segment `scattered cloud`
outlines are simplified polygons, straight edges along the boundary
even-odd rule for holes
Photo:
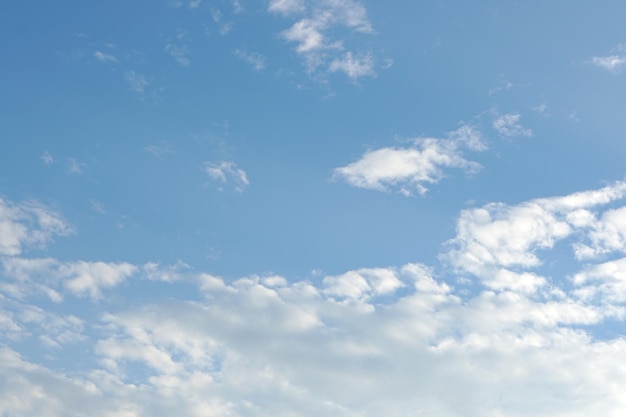
[[[191,9],[195,9],[199,7],[201,5],[202,1],[203,0],[190,0],[188,4],[188,8]]]
[[[607,70],[615,74],[619,73],[626,64],[626,56],[618,55],[609,55],[611,56],[597,57],[593,57],[591,61],[592,64],[599,67]]]
[[[52,259],[28,259],[11,256],[2,259],[4,282],[23,286],[46,285],[88,300],[100,300],[104,290],[123,285],[133,274],[147,277],[136,284],[149,295],[152,285],[190,284],[199,296],[192,299],[159,296],[140,303],[116,302],[91,323],[76,315],[54,313],[16,298],[5,287],[0,288],[0,333],[5,337],[0,353],[0,413],[22,417],[44,413],[52,417],[71,415],[158,417],[179,414],[190,416],[336,415],[340,417],[427,414],[442,416],[617,415],[626,405],[621,388],[626,384],[626,372],[614,365],[623,361],[626,342],[622,336],[594,336],[594,329],[609,322],[626,320],[624,276],[626,245],[622,228],[626,183],[619,182],[597,190],[532,200],[513,205],[493,203],[460,212],[456,237],[445,246],[441,257],[447,275],[419,262],[393,267],[361,268],[311,281],[290,280],[278,275],[247,276],[227,281],[218,276],[194,271],[183,263],[164,268],[155,263],[62,262]],[[93,360],[77,372],[64,366],[54,370],[27,360],[12,349],[14,342],[35,336],[46,353],[77,344],[95,354]],[[579,270],[567,276],[542,276],[539,267],[550,260],[559,242],[605,248],[622,255],[615,259],[571,264]],[[22,292],[23,299],[37,294]]]
[[[145,147],[142,149],[146,152],[157,158],[161,159],[165,157],[174,153],[169,143],[162,140],[156,144],[152,144]]]
[[[82,174],[83,170],[83,169],[86,165],[86,164],[78,162],[76,159],[72,158],[67,158],[67,168],[69,173],[72,174],[78,175]]]
[[[188,46],[184,44],[179,44],[168,42],[165,47],[165,49],[171,57],[175,59],[176,62],[182,66],[189,66],[191,63],[190,59],[188,58],[189,50]]]
[[[143,94],[145,90],[149,83],[144,75],[137,73],[134,71],[129,71],[125,73],[125,78],[128,83],[133,91],[140,94]]]
[[[481,168],[478,163],[464,159],[461,149],[466,148],[473,151],[481,151],[486,149],[486,145],[479,132],[469,125],[465,125],[455,131],[450,133],[446,139],[428,138],[419,138],[414,140],[410,147],[388,147],[366,152],[359,160],[348,165],[334,170],[333,178],[343,180],[352,186],[381,191],[394,191],[409,196],[415,193],[424,194],[428,191],[426,185],[439,182],[444,177],[443,168],[457,168],[472,173],[477,171]]]
[[[538,199],[512,206],[499,203],[492,203],[482,207],[461,211],[457,225],[457,237],[448,243],[452,249],[443,256],[460,271],[469,273],[483,281],[488,287],[496,289],[509,288],[533,292],[547,284],[547,280],[536,275],[531,270],[542,265],[539,254],[554,247],[556,243],[575,236],[577,240],[570,245],[576,259],[589,259],[621,249],[626,242],[626,226],[622,234],[620,227],[622,211],[609,210],[598,220],[595,209],[626,197],[626,184],[621,182],[599,190],[573,194],[568,196]]]
[[[526,129],[520,124],[521,114],[517,113],[508,113],[497,116],[493,121],[493,128],[503,137],[509,138],[518,137],[529,137],[534,135],[531,129]]]
[[[205,163],[205,171],[213,182],[220,184],[220,190],[222,190],[221,185],[232,183],[236,191],[241,192],[249,185],[249,181],[246,172],[238,167],[233,161],[223,161],[218,163],[208,162]]]
[[[283,14],[284,15],[290,15],[298,13],[303,13],[306,9],[304,0],[271,0],[268,9],[270,12]]]
[[[211,14],[213,22],[219,26],[218,30],[220,35],[224,36],[228,34],[232,31],[233,25],[233,21],[225,21],[224,17],[224,13],[219,9],[213,7],[211,10]]]
[[[20,254],[25,246],[30,247],[39,247],[52,240],[54,236],[64,236],[70,234],[73,230],[66,220],[53,210],[36,202],[29,202],[18,204],[0,198],[0,255],[16,256]]]
[[[288,17],[298,16],[298,20],[289,28],[282,32],[282,37],[286,40],[296,44],[295,50],[302,58],[309,73],[319,72],[320,68],[324,72],[345,72],[352,80],[364,76],[375,76],[375,61],[371,53],[356,53],[346,49],[345,40],[337,37],[337,33],[344,29],[354,33],[369,34],[373,33],[373,28],[368,18],[366,9],[360,2],[353,0],[302,1],[294,0],[274,0],[269,3],[268,11]]]
[[[45,150],[41,157],[41,158],[45,165],[50,165],[56,162],[52,155],[46,150]]]
[[[532,108],[531,110],[543,116],[549,116],[549,114],[547,111],[547,104],[543,102],[533,107]]]
[[[490,95],[492,95],[501,91],[504,91],[509,90],[515,87],[516,85],[512,83],[503,77],[500,77],[500,81],[499,85],[490,89],[488,93]]]
[[[100,214],[106,214],[106,210],[103,203],[97,200],[92,200],[94,199],[90,200],[90,208],[94,211]]]
[[[117,63],[119,62],[117,58],[111,54],[105,53],[101,51],[97,51],[92,55],[99,61],[105,63]]]
[[[329,70],[331,72],[344,72],[350,79],[355,80],[362,77],[367,76],[373,77],[376,76],[375,65],[374,60],[371,54],[369,54],[359,57],[353,57],[352,52],[347,52],[340,58],[336,58],[330,63]]]
[[[252,66],[253,69],[258,72],[265,69],[266,63],[266,57],[261,54],[253,52],[249,52],[243,49],[236,49],[234,52],[235,56]]]
[[[591,58],[590,63],[593,65],[606,70],[614,74],[620,73],[623,68],[626,64],[626,45],[621,44],[615,49],[615,53],[610,55],[604,56],[595,56]]]

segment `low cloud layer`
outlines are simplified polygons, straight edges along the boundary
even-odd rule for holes
[[[626,359],[626,341],[621,337],[598,337],[596,331],[624,320],[626,243],[621,222],[626,183],[619,182],[598,190],[532,200],[514,205],[495,203],[462,211],[457,221],[457,235],[444,246],[439,267],[410,262],[399,267],[363,268],[324,278],[317,283],[273,275],[249,276],[229,281],[214,275],[194,271],[184,264],[169,267],[151,263],[141,265],[28,258],[17,249],[5,250],[1,271],[5,282],[0,299],[0,331],[5,342],[0,350],[0,415],[168,416],[174,413],[190,416],[316,416],[322,414],[342,416],[417,415],[458,416],[621,416],[626,406],[620,387],[626,385],[626,374],[614,365]],[[14,344],[29,340],[51,358],[61,349],[80,349],[89,353],[91,366],[74,369],[41,364],[17,353]],[[140,304],[109,306],[101,304],[102,296],[124,297],[117,289],[129,283],[148,294],[155,285],[183,288],[197,297],[148,297]],[[36,305],[53,293],[59,294],[56,306],[65,306],[66,295],[92,301],[98,312],[96,320]],[[556,245],[565,245],[578,271],[564,276],[544,275],[541,267],[551,261]],[[19,216],[4,216],[8,231],[21,224]],[[5,200],[4,207],[19,207]],[[25,227],[39,228],[36,222]]]

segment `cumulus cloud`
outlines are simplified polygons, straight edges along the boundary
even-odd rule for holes
[[[23,298],[30,295],[43,293],[53,301],[58,302],[62,300],[62,296],[58,290],[65,291],[79,297],[88,297],[92,299],[98,299],[102,297],[102,290],[112,288],[122,283],[138,271],[137,267],[128,263],[87,262],[83,261],[69,262],[61,262],[52,258],[29,259],[25,258],[12,257],[2,260],[1,265],[5,277],[13,279],[13,283],[7,282],[1,287],[7,292],[18,298]]]
[[[82,297],[124,283],[128,274],[144,274],[148,279],[138,282],[137,290],[149,294],[155,285],[189,285],[192,291],[174,292],[166,299],[158,294],[138,304],[133,296],[105,306],[90,324],[77,315],[52,313],[40,307],[14,300],[3,288],[0,294],[0,334],[4,336],[0,354],[0,415],[61,417],[66,415],[121,416],[303,416],[377,417],[382,415],[493,416],[621,416],[626,408],[622,387],[626,384],[626,341],[623,336],[605,336],[593,333],[611,321],[624,322],[626,298],[624,244],[619,238],[611,250],[619,254],[618,259],[588,259],[571,275],[544,277],[538,267],[552,258],[558,242],[604,247],[606,241],[593,235],[607,223],[620,227],[626,183],[618,182],[597,190],[532,200],[512,205],[493,203],[460,212],[456,237],[443,248],[441,269],[414,262],[396,267],[362,268],[323,277],[320,281],[292,280],[276,275],[253,275],[227,280],[212,274],[195,272],[182,263],[164,269],[154,262],[142,266],[79,261],[70,264],[51,259],[3,258],[5,281],[50,283]],[[48,362],[46,367],[16,353],[13,339],[38,336],[46,352],[77,343],[94,354],[92,360],[78,370]],[[470,291],[460,278],[468,276],[477,279]]]
[[[620,44],[614,49],[614,53],[610,55],[602,56],[595,56],[591,58],[590,63],[595,66],[601,68],[610,72],[616,74],[620,73],[626,63],[626,45]]]
[[[351,79],[355,80],[364,76],[375,76],[376,74],[374,67],[374,60],[371,54],[369,54],[359,57],[354,57],[351,52],[347,52],[343,57],[334,59],[329,66],[329,72],[343,72]]]
[[[186,44],[182,44],[178,43],[168,42],[165,46],[166,51],[176,62],[182,66],[189,66],[191,63],[190,59],[188,58],[189,50],[188,46]]]
[[[599,190],[577,193],[568,196],[538,199],[511,206],[501,203],[491,203],[482,207],[462,210],[457,223],[457,236],[449,242],[451,250],[441,256],[461,271],[477,277],[491,288],[509,288],[531,292],[547,284],[546,280],[528,271],[541,265],[540,253],[553,248],[557,242],[573,236],[578,236],[577,240],[571,243],[573,254],[578,259],[588,258],[610,250],[623,250],[624,243],[613,225],[625,211],[621,209],[608,209],[598,220],[597,209],[609,203],[626,197],[626,183],[620,182]]]
[[[19,204],[0,198],[0,255],[6,255],[13,256],[21,254],[24,247],[38,247],[52,240],[54,236],[63,236],[72,233],[72,228],[66,220],[53,210],[36,202],[28,202]]]
[[[271,0],[268,7],[269,11],[283,14],[287,15],[297,13],[304,12],[306,8],[304,0]]]
[[[334,169],[333,177],[345,181],[352,186],[381,191],[396,191],[408,196],[416,193],[423,194],[427,192],[426,184],[433,184],[438,182],[444,177],[443,168],[457,168],[471,173],[480,170],[480,165],[463,157],[462,149],[467,148],[474,151],[480,151],[487,148],[478,131],[470,126],[465,125],[455,131],[450,133],[447,139],[425,138],[416,139],[410,147],[388,147],[366,152],[359,160],[343,167]]]
[[[125,78],[129,85],[131,89],[135,92],[140,94],[144,92],[149,83],[144,75],[137,73],[134,71],[129,71],[125,73]]]
[[[219,184],[221,190],[223,185],[230,183],[232,183],[236,191],[242,192],[249,184],[249,180],[245,171],[237,167],[235,163],[231,161],[222,161],[218,163],[210,162],[205,162],[205,171],[211,180]]]
[[[269,6],[268,11],[286,16],[298,16],[298,20],[289,28],[282,32],[282,37],[288,41],[296,44],[295,50],[303,58],[308,72],[313,73],[321,68],[325,71],[332,72],[342,72],[352,79],[356,79],[365,76],[375,76],[375,61],[371,53],[355,53],[351,51],[346,51],[345,39],[337,37],[336,33],[341,29],[346,29],[354,33],[373,33],[373,28],[368,18],[366,9],[360,2],[353,0],[271,0]]]
[[[247,51],[243,49],[236,49],[234,52],[235,56],[236,56],[243,61],[252,66],[255,71],[262,71],[265,67],[266,57],[263,55],[258,53],[252,52]]]
[[[493,121],[493,127],[501,136],[509,138],[518,137],[528,137],[533,135],[532,130],[524,128],[520,123],[521,115],[518,113],[507,113],[496,117]]]
[[[119,62],[117,58],[114,55],[110,54],[100,51],[96,51],[93,55],[99,61],[103,63],[117,63]]]
[[[42,155],[41,158],[45,165],[50,165],[55,163],[56,162],[53,156],[46,150]]]

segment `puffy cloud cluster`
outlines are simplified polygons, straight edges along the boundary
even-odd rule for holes
[[[462,152],[463,148],[475,151],[484,151],[487,147],[479,132],[471,126],[464,125],[443,139],[431,138],[421,138],[414,140],[411,146],[405,147],[386,147],[366,152],[359,160],[334,170],[334,178],[343,180],[352,186],[381,191],[396,191],[408,196],[415,193],[424,194],[428,191],[427,185],[439,182],[444,176],[444,168],[458,168],[470,173],[477,172],[481,167],[479,163],[465,159]]]
[[[286,17],[297,17],[297,21],[288,29],[282,32],[282,37],[286,40],[296,44],[295,50],[302,57],[309,72],[313,72],[321,68],[325,71],[332,72],[343,72],[350,78],[354,80],[366,76],[376,76],[375,61],[371,53],[357,53],[347,50],[343,40],[337,38],[336,33],[343,28],[353,33],[372,33],[373,29],[364,6],[357,0],[271,0],[268,8],[270,12],[280,14]]]
[[[626,183],[617,183],[599,190],[528,201],[515,205],[494,203],[460,212],[456,234],[442,254],[442,269],[413,262],[400,267],[364,268],[324,277],[318,282],[289,280],[280,276],[249,276],[230,281],[214,275],[197,272],[183,264],[165,268],[153,263],[142,265],[27,259],[18,253],[4,258],[3,281],[37,284],[97,300],[107,292],[130,302],[101,307],[96,321],[27,304],[37,300],[34,293],[22,293],[21,298],[2,287],[0,318],[0,415],[168,416],[174,413],[189,416],[373,416],[388,415],[487,416],[622,416],[626,409],[622,388],[626,383],[626,340],[622,337],[599,337],[593,332],[608,325],[609,320],[623,321],[626,292],[621,224],[623,209],[615,206],[626,197]],[[92,367],[73,370],[41,365],[19,354],[13,341],[37,336],[44,351],[76,345],[93,357]],[[120,285],[133,277],[144,277],[133,284],[138,291],[157,285],[186,286],[198,294],[192,299],[154,297],[133,305],[134,294],[120,291]],[[560,242],[569,244],[578,271],[567,277],[542,276],[541,267]]]

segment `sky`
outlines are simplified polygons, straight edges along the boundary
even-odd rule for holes
[[[46,1],[0,3],[0,332],[0,417],[165,417],[315,417],[516,417],[623,416],[626,411],[626,187],[623,101],[626,96],[626,4],[621,1],[508,1],[224,0]]]

